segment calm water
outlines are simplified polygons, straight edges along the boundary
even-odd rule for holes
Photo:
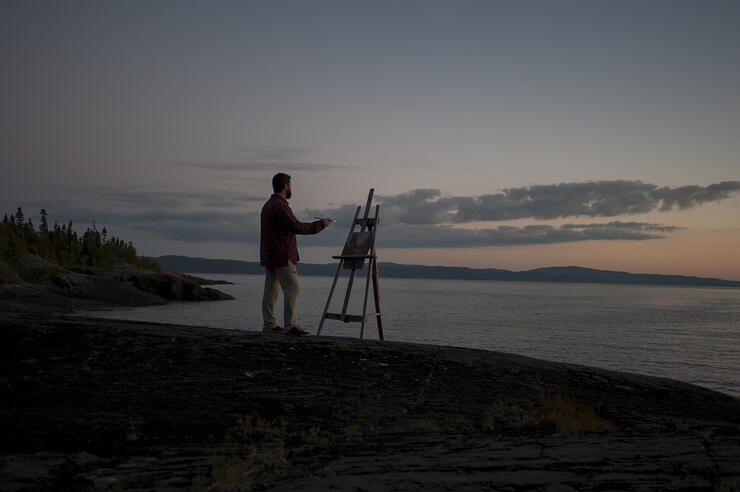
[[[583,284],[403,279],[381,278],[381,302],[386,340],[478,348],[519,354],[532,357],[673,378],[740,396],[740,289]],[[163,306],[96,312],[95,316],[124,319],[198,325],[229,329],[260,330],[263,277],[258,275],[206,275],[235,283],[216,287],[234,296],[235,301],[200,303],[171,303]],[[300,325],[315,334],[333,278],[302,276],[298,308]],[[359,337],[359,324],[327,320],[322,331],[325,335]],[[361,314],[361,302],[365,277],[355,284],[350,314]],[[345,284],[339,282],[330,311],[340,312]],[[376,322],[370,319],[366,336],[377,339]],[[275,310],[282,325],[282,293]]]

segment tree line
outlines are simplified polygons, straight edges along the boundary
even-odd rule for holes
[[[86,266],[111,266],[123,263],[137,265],[156,270],[161,270],[156,261],[145,257],[139,257],[132,242],[127,242],[116,237],[108,237],[107,229],[98,230],[95,223],[80,236],[74,231],[72,221],[61,225],[56,222],[52,225],[49,224],[46,210],[41,208],[39,227],[35,228],[31,218],[26,218],[20,206],[13,215],[6,214],[0,224],[0,260],[12,266],[26,253],[35,254],[66,268]]]

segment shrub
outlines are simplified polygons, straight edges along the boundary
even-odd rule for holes
[[[546,400],[544,407],[544,420],[548,423],[554,425],[559,432],[567,434],[575,434],[588,431],[610,431],[614,430],[614,426],[610,423],[596,414],[591,408],[568,398],[559,393],[553,398]]]
[[[533,408],[526,408],[515,402],[497,401],[484,413],[481,423],[484,430],[489,431],[499,431],[506,428],[520,429],[527,428],[549,428],[565,434],[577,434],[582,432],[601,431],[614,431],[614,426],[598,415],[589,407],[559,393],[551,398],[542,398],[539,405]]]

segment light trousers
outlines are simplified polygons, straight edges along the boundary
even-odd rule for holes
[[[296,265],[289,261],[287,266],[283,267],[265,267],[265,280],[262,304],[263,318],[263,328],[270,328],[277,325],[277,320],[274,313],[274,308],[278,298],[279,289],[282,289],[284,300],[284,328],[288,329],[296,325],[296,303],[299,292],[299,284],[297,274]]]

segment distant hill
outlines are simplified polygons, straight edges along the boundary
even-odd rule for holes
[[[645,274],[636,274],[625,272],[600,270],[573,266],[542,268],[519,272],[497,269],[475,269],[464,267],[452,267],[413,265],[407,265],[385,262],[380,262],[378,267],[382,277],[476,280],[553,282],[626,284],[692,286],[731,287],[740,288],[740,282],[720,279],[677,275]],[[166,270],[190,273],[242,274],[262,274],[265,270],[256,262],[234,260],[210,259],[168,255],[155,259]],[[334,276],[337,264],[317,264],[299,263],[299,275]]]

